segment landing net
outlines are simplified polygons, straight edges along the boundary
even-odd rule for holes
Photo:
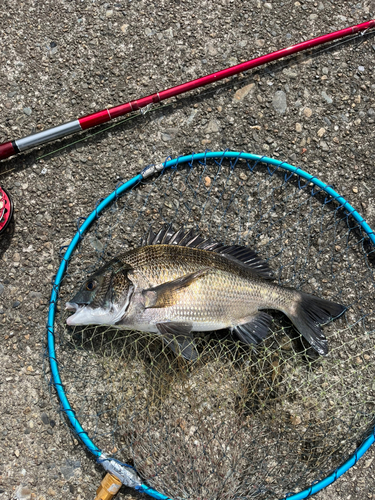
[[[328,476],[347,460],[373,431],[375,412],[375,386],[374,235],[348,203],[316,186],[321,181],[302,178],[300,169],[285,170],[280,162],[266,158],[255,162],[250,155],[226,152],[210,158],[207,153],[178,160],[169,169],[160,165],[146,169],[145,178],[133,188],[118,196],[96,218],[77,245],[61,283],[55,318],[55,355],[66,396],[81,426],[97,447],[108,455],[135,467],[145,484],[173,499],[278,499],[307,488],[313,483]],[[125,331],[107,327],[67,327],[64,306],[88,275],[118,254],[138,246],[150,227],[157,230],[169,223],[176,230],[182,226],[224,243],[244,245],[254,249],[270,264],[280,285],[291,287],[346,305],[349,310],[340,318],[322,327],[330,345],[328,357],[320,357],[306,344],[283,314],[272,311],[273,321],[269,335],[264,343],[255,347],[242,344],[227,331],[197,334],[198,361],[190,363],[174,354],[157,335]],[[159,171],[146,178],[152,169]]]

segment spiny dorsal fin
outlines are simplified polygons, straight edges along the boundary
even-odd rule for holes
[[[257,275],[265,279],[273,280],[274,276],[273,272],[265,260],[258,256],[255,251],[246,247],[239,245],[225,245],[221,243],[215,242],[208,238],[205,238],[199,234],[194,233],[193,229],[183,231],[182,227],[176,232],[172,231],[172,227],[169,223],[156,234],[150,229],[142,242],[142,246],[159,244],[183,246],[187,247],[200,249],[217,253],[231,260],[246,266],[247,268],[251,268]]]

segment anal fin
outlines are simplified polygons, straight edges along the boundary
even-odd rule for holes
[[[180,355],[190,361],[196,360],[198,356],[193,336],[191,333],[192,329],[192,325],[190,323],[168,322],[163,323],[157,323],[156,326],[163,337],[166,345],[171,348],[174,353],[178,356]]]
[[[266,313],[261,311],[254,315],[247,323],[236,326],[231,330],[235,332],[239,339],[248,344],[259,344],[265,339],[268,334],[271,322],[272,322],[272,317]]]

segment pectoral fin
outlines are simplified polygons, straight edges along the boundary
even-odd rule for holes
[[[191,333],[192,329],[192,325],[189,323],[167,322],[163,323],[159,323],[156,325],[160,333],[163,335],[165,344],[172,349],[177,356],[181,355],[186,359],[190,361],[196,360],[198,356],[193,336]]]
[[[198,279],[208,272],[210,268],[205,268],[196,272],[185,275],[174,280],[170,281],[149,289],[144,290],[143,292],[145,308],[162,308],[174,305],[177,302],[178,294],[181,290],[191,285],[194,281]]]
[[[270,325],[272,321],[272,317],[264,312],[259,312],[248,321],[247,323],[234,327],[233,330],[237,335],[244,343],[251,344],[258,344],[264,340],[268,333]]]

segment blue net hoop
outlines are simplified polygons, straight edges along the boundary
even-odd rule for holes
[[[91,453],[101,462],[103,458],[103,450],[99,449],[82,427],[73,410],[66,395],[59,371],[59,364],[56,357],[55,342],[55,318],[60,286],[67,269],[68,263],[78,244],[89,227],[99,216],[102,211],[125,193],[136,186],[147,176],[155,172],[154,167],[148,167],[144,171],[118,187],[108,196],[100,202],[87,218],[79,222],[76,233],[66,250],[53,283],[49,307],[47,326],[47,333],[48,355],[51,371],[51,382],[57,393],[61,409],[66,416],[73,431],[87,449]],[[190,164],[194,161],[204,161],[208,159],[231,159],[233,168],[240,158],[249,161],[266,164],[270,175],[279,169],[285,172],[286,177],[295,174],[308,183],[312,183],[317,189],[325,192],[329,197],[337,202],[350,216],[354,218],[368,236],[371,243],[375,248],[375,236],[374,232],[361,215],[351,206],[349,202],[335,191],[332,187],[298,167],[267,157],[241,152],[227,151],[207,152],[183,156],[165,161],[162,165],[163,170],[173,168],[180,164]],[[357,463],[375,441],[375,426],[369,435],[347,461],[323,479],[318,481],[299,493],[290,493],[282,497],[291,500],[301,500],[309,497],[331,484]],[[152,497],[165,500],[170,498],[143,483],[134,487],[139,491],[146,493]],[[122,466],[130,467],[127,463]]]

